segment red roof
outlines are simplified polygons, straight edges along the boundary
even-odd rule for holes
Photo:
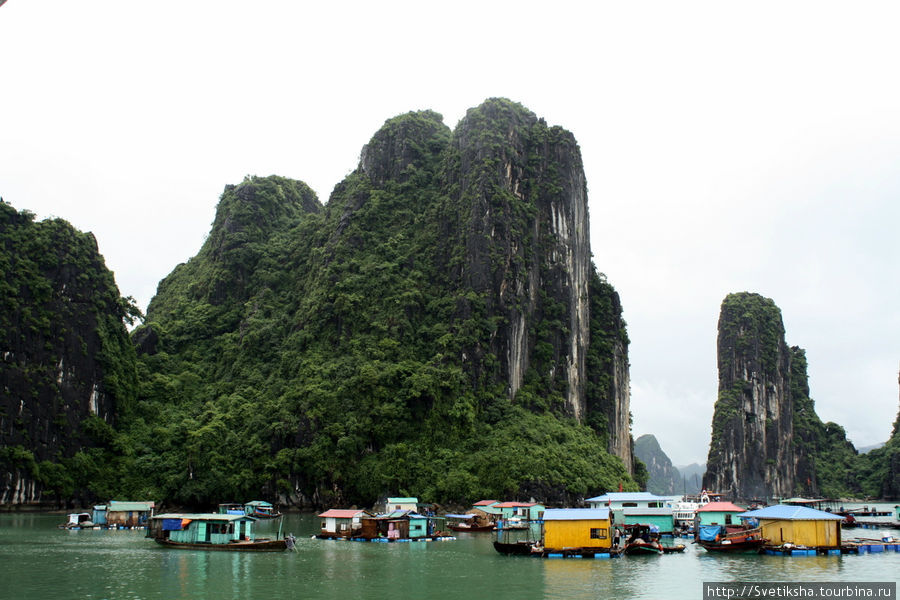
[[[498,501],[494,500],[482,500],[473,504],[473,506],[490,506],[490,505],[498,503]]]
[[[730,502],[718,501],[716,502],[709,502],[697,510],[697,512],[744,512],[744,509]]]
[[[511,501],[509,502],[505,502],[496,504],[494,508],[506,508],[527,507],[531,507],[536,505],[536,503],[527,503],[521,502]]]
[[[365,510],[357,509],[330,509],[318,516],[322,518],[343,518],[350,519],[367,512]]]

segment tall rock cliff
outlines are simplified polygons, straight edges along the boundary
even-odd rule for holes
[[[721,306],[718,329],[718,354],[719,392],[714,411],[712,437],[703,484],[706,489],[714,490],[738,499],[748,499],[792,495],[796,479],[796,461],[793,451],[793,407],[790,394],[790,352],[784,341],[784,329],[780,311],[773,301],[756,294],[740,293],[727,296]]]
[[[787,348],[780,311],[773,301],[756,294],[730,294],[723,302],[720,315],[718,340],[719,394],[714,411],[712,437],[704,487],[744,500],[799,494],[835,497],[857,495],[861,492],[859,456],[841,426],[833,422],[823,423],[816,413],[809,389],[805,351],[797,346]]]
[[[591,272],[586,187],[579,149],[572,134],[558,127],[550,128],[530,112],[509,101],[493,100],[469,111],[455,131],[451,143],[453,162],[449,175],[451,201],[460,208],[457,233],[465,252],[456,274],[460,286],[483,298],[486,311],[503,319],[487,344],[472,349],[477,355],[494,354],[511,398],[525,385],[529,370],[553,383],[549,391],[562,397],[566,412],[580,421],[585,417],[585,361],[589,339],[589,285]]]
[[[276,178],[250,178],[223,193],[218,213],[244,211],[235,231],[222,237],[228,219],[217,217],[206,248],[162,282],[148,309],[148,323],[133,334],[150,378],[142,388],[141,405],[172,425],[170,433],[146,440],[174,457],[155,476],[166,495],[197,504],[214,495],[256,490],[298,505],[364,502],[386,493],[411,493],[434,500],[462,501],[475,496],[539,497],[560,502],[623,485],[633,490],[628,393],[627,337],[618,295],[590,264],[586,194],[579,150],[570,132],[546,124],[521,105],[494,98],[469,111],[453,132],[430,110],[390,118],[362,150],[358,168],[337,185],[323,209],[302,202],[304,185]],[[237,484],[226,473],[247,473]],[[258,229],[266,235],[237,235]]]
[[[137,311],[120,297],[111,272],[107,271],[92,234],[78,232],[61,218],[36,222],[30,213],[18,211],[0,201],[0,504],[25,504],[64,500],[72,495],[89,494],[91,457],[86,451],[106,444],[118,413],[133,403],[136,391],[135,355],[123,322]]]

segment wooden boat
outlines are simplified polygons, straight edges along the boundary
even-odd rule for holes
[[[85,513],[73,513],[67,515],[67,522],[66,522],[57,526],[62,529],[74,529],[76,530],[84,528],[93,528],[94,524],[92,521],[92,515],[89,513],[83,512]]]
[[[639,538],[629,542],[624,546],[623,553],[626,555],[636,555],[643,554],[658,555],[663,554],[664,550],[663,546],[657,540],[645,541]]]
[[[223,514],[162,514],[151,518],[146,537],[150,538],[162,545],[173,548],[197,550],[236,551],[254,551],[259,552],[284,551],[293,545],[291,536],[285,539],[258,538],[254,535],[252,526],[256,519],[247,515]]]
[[[456,532],[489,532],[494,530],[495,526],[494,522],[486,522],[483,520],[479,521],[476,514],[466,513],[468,514],[447,514],[443,516],[448,520],[447,528]]]
[[[625,526],[626,535],[626,539],[622,554],[628,555],[647,554],[654,554],[658,555],[664,552],[662,544],[658,541],[658,528],[655,533],[649,524],[630,524]]]
[[[686,547],[683,543],[671,546],[663,545],[662,548],[664,554],[676,553],[680,553],[685,551]]]
[[[521,541],[505,543],[498,541],[494,541],[493,544],[496,551],[502,554],[509,555],[532,555],[535,550],[535,543],[531,541]]]
[[[716,526],[702,526],[697,542],[707,551],[716,552],[739,553],[744,552],[759,552],[769,540],[762,537],[760,528],[751,528]]]
[[[451,530],[457,532],[489,532],[493,531],[495,527],[493,524],[483,525],[478,525],[466,523],[458,523],[454,524],[448,524],[447,527]]]

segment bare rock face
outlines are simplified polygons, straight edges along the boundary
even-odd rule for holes
[[[790,352],[784,340],[784,329],[780,311],[772,300],[756,294],[730,294],[723,302],[719,320],[718,346],[719,395],[715,406],[712,438],[705,476],[703,482],[704,487],[740,499],[762,498],[791,495],[795,487],[796,459],[794,455],[792,403],[790,393]]]
[[[580,153],[572,134],[558,127],[551,128],[526,109],[507,100],[493,99],[469,111],[456,129],[452,142],[458,161],[450,176],[451,193],[460,200],[465,261],[460,276],[463,284],[483,296],[488,313],[502,315],[504,323],[485,350],[498,357],[510,397],[515,398],[531,368],[537,375],[554,382],[552,389],[564,399],[566,413],[582,421],[585,416],[585,359],[589,336],[588,284],[591,271],[586,187]],[[533,327],[538,322],[554,322],[552,326],[538,333]]]

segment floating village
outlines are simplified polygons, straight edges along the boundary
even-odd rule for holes
[[[749,553],[788,556],[804,556],[900,552],[900,504],[889,511],[866,505],[846,508],[840,500],[790,498],[769,504],[755,503],[744,507],[722,499],[720,495],[705,491],[695,496],[658,496],[648,492],[612,492],[585,500],[586,507],[554,508],[535,502],[480,500],[464,512],[438,514],[434,506],[412,497],[388,497],[373,510],[333,508],[318,514],[321,529],[311,537],[326,542],[414,543],[456,540],[458,534],[492,535],[494,549],[502,555],[553,558],[609,559],[632,555],[663,555],[682,552],[692,543],[713,554]],[[156,513],[154,501],[112,501],[83,512],[70,513],[60,529],[147,529],[146,537],[166,547],[196,550],[269,552],[295,549],[296,537],[282,532],[282,513],[270,502],[223,503],[212,513]],[[279,521],[278,532],[258,534],[257,521]]]

